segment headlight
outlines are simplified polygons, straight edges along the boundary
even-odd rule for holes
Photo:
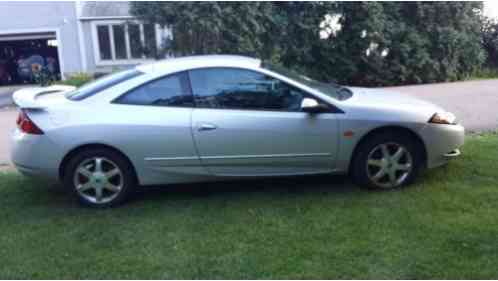
[[[456,118],[453,113],[447,112],[438,112],[433,115],[429,121],[429,123],[444,124],[455,124]]]

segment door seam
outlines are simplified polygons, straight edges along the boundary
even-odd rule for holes
[[[210,170],[205,164],[200,154],[197,143],[194,133],[194,127],[193,118],[194,112],[196,109],[197,108],[192,108],[190,116],[190,127],[191,137],[195,151],[196,151],[197,158],[199,161],[202,167],[208,174],[213,175],[214,175]]]

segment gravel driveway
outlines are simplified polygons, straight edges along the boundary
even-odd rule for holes
[[[0,87],[0,108],[3,107],[12,105],[13,101],[12,100],[12,95],[15,91],[24,87],[33,87],[37,85],[17,85],[15,86],[4,86]]]
[[[15,122],[17,115],[17,111],[12,108],[5,109],[5,108],[0,110],[0,171],[2,166],[9,165],[10,161],[9,150],[9,141],[10,135],[12,131],[16,126]]]
[[[447,110],[453,112],[465,127],[467,132],[476,132],[496,130],[498,126],[498,79],[488,80],[422,85],[383,88],[390,91],[404,93],[418,97],[434,103],[443,107]],[[15,120],[17,116],[16,109],[12,108],[0,109],[0,166],[4,166],[9,164],[9,141],[10,133],[15,127]],[[10,96],[5,94],[8,90],[3,89],[3,95],[4,99],[10,99]]]

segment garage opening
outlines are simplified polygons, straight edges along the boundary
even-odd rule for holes
[[[5,35],[0,35],[0,85],[8,85],[30,83],[36,83],[40,75],[49,76],[50,79],[59,80],[61,76],[60,71],[60,67],[58,53],[58,46],[55,32],[47,32],[45,33],[29,33]]]

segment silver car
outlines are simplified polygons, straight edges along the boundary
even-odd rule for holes
[[[457,150],[464,143],[464,128],[456,123],[455,117],[438,106],[410,97],[375,89],[351,88],[319,82],[256,59],[237,56],[194,56],[166,60],[113,74],[76,89],[68,86],[22,89],[14,93],[14,100],[19,108],[18,126],[12,137],[12,161],[21,173],[61,180],[85,204],[92,206],[112,206],[122,202],[139,186],[241,178],[317,174],[343,174],[349,172],[356,183],[371,188],[390,189],[411,183],[421,169],[440,166],[461,153]]]

